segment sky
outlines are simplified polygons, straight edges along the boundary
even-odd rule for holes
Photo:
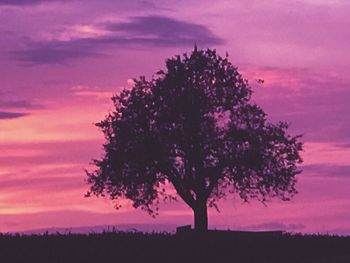
[[[127,200],[123,201],[124,207],[117,212],[108,198],[83,198],[88,189],[84,169],[93,169],[90,159],[102,157],[103,134],[93,125],[113,109],[110,97],[125,88],[132,88],[132,79],[144,75],[149,78],[160,69],[164,69],[166,58],[192,50],[195,43],[201,48],[214,48],[223,56],[228,53],[229,59],[249,82],[254,91],[252,99],[266,111],[271,122],[283,120],[290,124],[290,135],[302,134],[304,144],[302,172],[298,177],[297,189],[299,193],[289,202],[273,200],[265,205],[253,200],[247,204],[234,195],[219,203],[220,213],[209,209],[209,226],[213,228],[257,230],[282,230],[305,233],[350,234],[350,77],[348,73],[350,69],[350,3],[346,0],[247,0],[209,1],[179,0],[149,1],[135,0],[122,1],[101,0],[0,0],[0,232],[12,232],[53,227],[73,227],[126,224],[164,224],[175,225],[192,224],[193,212],[182,202],[162,204],[159,216],[155,220],[144,212],[133,209]],[[258,84],[257,79],[265,79],[263,84]]]

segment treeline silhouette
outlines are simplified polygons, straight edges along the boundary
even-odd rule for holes
[[[0,235],[0,262],[48,262],[52,263],[61,262],[146,262],[203,262],[276,263],[350,263],[350,237],[315,235],[304,235],[278,234],[274,235],[244,234],[225,232],[193,233],[174,234],[160,233],[118,232],[114,231],[100,234],[59,234],[51,235],[47,234],[39,235],[16,235],[4,234]]]

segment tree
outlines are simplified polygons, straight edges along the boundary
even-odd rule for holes
[[[296,165],[302,162],[300,155],[302,144],[299,140],[299,136],[291,136],[287,134],[288,125],[284,122],[273,124],[269,123],[263,110],[251,101],[252,90],[228,59],[220,57],[214,49],[198,50],[196,46],[190,55],[176,56],[166,61],[166,71],[160,71],[149,81],[142,77],[135,81],[133,88],[124,90],[112,98],[116,109],[108,114],[104,120],[97,124],[105,134],[104,155],[102,159],[92,161],[98,169],[87,173],[90,189],[86,195],[107,195],[116,202],[116,208],[120,207],[118,200],[126,198],[131,200],[135,208],[141,207],[152,215],[157,215],[159,200],[173,198],[164,187],[167,183],[171,183],[180,197],[194,212],[194,225],[196,230],[202,231],[208,228],[207,206],[217,208],[217,201],[228,194],[237,193],[245,201],[255,198],[263,202],[274,196],[287,201],[295,194],[296,175],[301,172]]]

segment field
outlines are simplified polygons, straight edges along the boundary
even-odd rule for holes
[[[208,234],[195,235],[194,233],[173,234],[161,233],[154,233],[150,234],[138,233],[108,232],[109,233],[81,235],[77,234],[55,235],[33,235],[29,236],[13,235],[0,235],[0,262],[8,263],[17,262],[43,262],[50,263],[63,262],[67,263],[72,262],[167,262],[231,262],[244,263],[248,262],[273,263],[350,263],[350,237],[311,235],[294,235],[286,234],[269,235],[250,233],[252,234],[221,232],[212,232]]]

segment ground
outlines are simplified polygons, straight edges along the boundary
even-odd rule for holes
[[[151,234],[114,232],[110,233],[81,235],[74,234],[60,235],[34,235],[30,236],[10,235],[0,235],[0,262],[13,263],[18,262],[53,263],[60,262],[64,263],[75,262],[157,262],[202,262],[275,263],[350,263],[350,237],[311,235],[269,234],[246,234],[222,232],[212,232],[208,234],[183,233],[179,234],[155,233]]]

